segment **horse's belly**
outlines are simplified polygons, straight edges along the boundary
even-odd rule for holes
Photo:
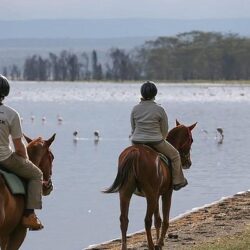
[[[0,199],[0,237],[2,234],[6,234],[9,232],[13,231],[18,224],[20,223],[21,218],[23,214],[24,206],[24,200],[23,196],[19,195],[14,196],[9,192],[8,192],[4,194],[6,195],[2,195]]]

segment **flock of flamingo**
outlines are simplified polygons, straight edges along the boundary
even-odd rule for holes
[[[219,126],[216,130],[216,134],[215,139],[216,140],[218,144],[222,144],[224,139],[224,132],[222,128],[220,127]],[[73,134],[73,141],[75,141],[75,142],[82,139],[83,138],[79,137],[79,133],[78,131],[74,131]],[[99,141],[100,137],[100,132],[97,130],[96,129],[93,133],[95,142]],[[62,116],[58,114],[57,116],[57,120],[58,124],[62,124],[63,122],[63,118]],[[41,121],[42,123],[46,123],[47,120],[45,116],[42,116]],[[32,114],[30,117],[31,122],[34,122],[35,120],[35,116]],[[206,134],[208,134],[208,131],[204,129],[202,129],[202,132]],[[21,117],[21,122],[23,122],[23,117]]]
[[[57,117],[57,121],[60,125],[63,121],[63,117],[62,116],[58,114]],[[46,116],[42,116],[41,120],[44,124],[47,120]],[[34,122],[36,117],[32,114],[30,117],[31,122]],[[24,118],[22,117],[20,117],[21,122],[25,121],[24,120]]]

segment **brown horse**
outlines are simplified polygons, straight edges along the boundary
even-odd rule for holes
[[[19,249],[25,238],[27,231],[27,229],[22,226],[21,221],[22,216],[24,211],[25,199],[24,195],[13,195],[10,191],[5,182],[4,178],[0,174],[0,246],[2,250],[15,250]],[[52,173],[52,162],[54,157],[49,147],[55,138],[55,133],[49,140],[43,140],[40,136],[36,139],[32,140],[26,136],[25,137],[28,143],[27,148],[29,159],[33,162],[39,163],[38,166],[43,173],[43,195],[47,195],[51,192],[53,188],[51,179]]]
[[[120,225],[122,236],[122,250],[126,250],[127,248],[126,236],[128,225],[128,217],[129,205],[132,194],[135,193],[145,197],[147,201],[147,209],[145,219],[145,227],[149,249],[160,249],[164,244],[164,240],[169,224],[169,216],[171,203],[172,191],[173,191],[172,184],[171,169],[159,158],[159,154],[151,148],[145,145],[135,145],[127,148],[120,154],[118,164],[118,172],[116,177],[112,186],[104,191],[106,193],[110,193],[119,192],[120,202]],[[193,140],[191,131],[196,125],[196,123],[190,126],[185,126],[176,121],[176,127],[169,131],[167,139],[179,152],[181,157],[182,167],[186,169],[191,167],[190,151]],[[154,213],[154,223],[156,231],[157,240],[156,247],[154,245],[151,233],[152,219]],[[160,195],[162,199],[162,206],[163,222],[161,219],[159,209],[159,199]]]

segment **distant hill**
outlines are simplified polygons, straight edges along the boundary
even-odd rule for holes
[[[32,20],[10,21],[0,21],[0,31],[1,29],[0,39],[13,38],[111,38],[134,37],[164,36],[175,35],[178,33],[187,32],[192,30],[211,31],[216,31],[226,33],[228,32],[237,33],[243,36],[250,36],[250,19],[210,19],[192,20],[152,19],[97,19],[93,20],[87,19],[77,19],[75,20]]]
[[[14,63],[21,67],[26,57],[35,54],[47,56],[48,52],[58,53],[64,49],[72,51],[76,53],[90,52],[95,48],[101,61],[105,59],[106,52],[113,47],[117,47],[128,50],[132,49],[136,46],[141,45],[147,40],[152,40],[159,36],[174,36],[179,33],[188,32],[193,30],[206,31],[215,31],[223,33],[236,33],[242,36],[250,36],[250,19],[222,19],[182,20],[160,19],[121,19],[79,20],[32,20],[10,21],[0,21],[0,72],[3,66],[7,66]]]

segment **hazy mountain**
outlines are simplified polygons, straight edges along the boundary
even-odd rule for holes
[[[14,63],[18,65],[22,65],[26,57],[35,54],[47,56],[49,52],[58,53],[64,49],[72,51],[76,53],[90,52],[94,49],[97,50],[100,59],[105,58],[106,53],[110,48],[115,47],[128,50],[142,44],[147,40],[152,40],[159,36],[173,36],[179,33],[195,30],[204,31],[215,31],[225,33],[236,33],[242,36],[250,36],[250,19],[222,19],[182,20],[160,19],[116,19],[90,20],[33,20],[11,21],[0,21],[0,71],[3,66],[7,66]]]
[[[190,20],[153,19],[104,19],[96,20],[84,19],[82,20],[32,20],[10,21],[0,21],[0,31],[1,29],[0,39],[7,38],[103,38],[140,37],[176,35],[178,33],[194,30],[208,31],[231,32],[246,36],[250,35],[250,19],[212,19]]]

